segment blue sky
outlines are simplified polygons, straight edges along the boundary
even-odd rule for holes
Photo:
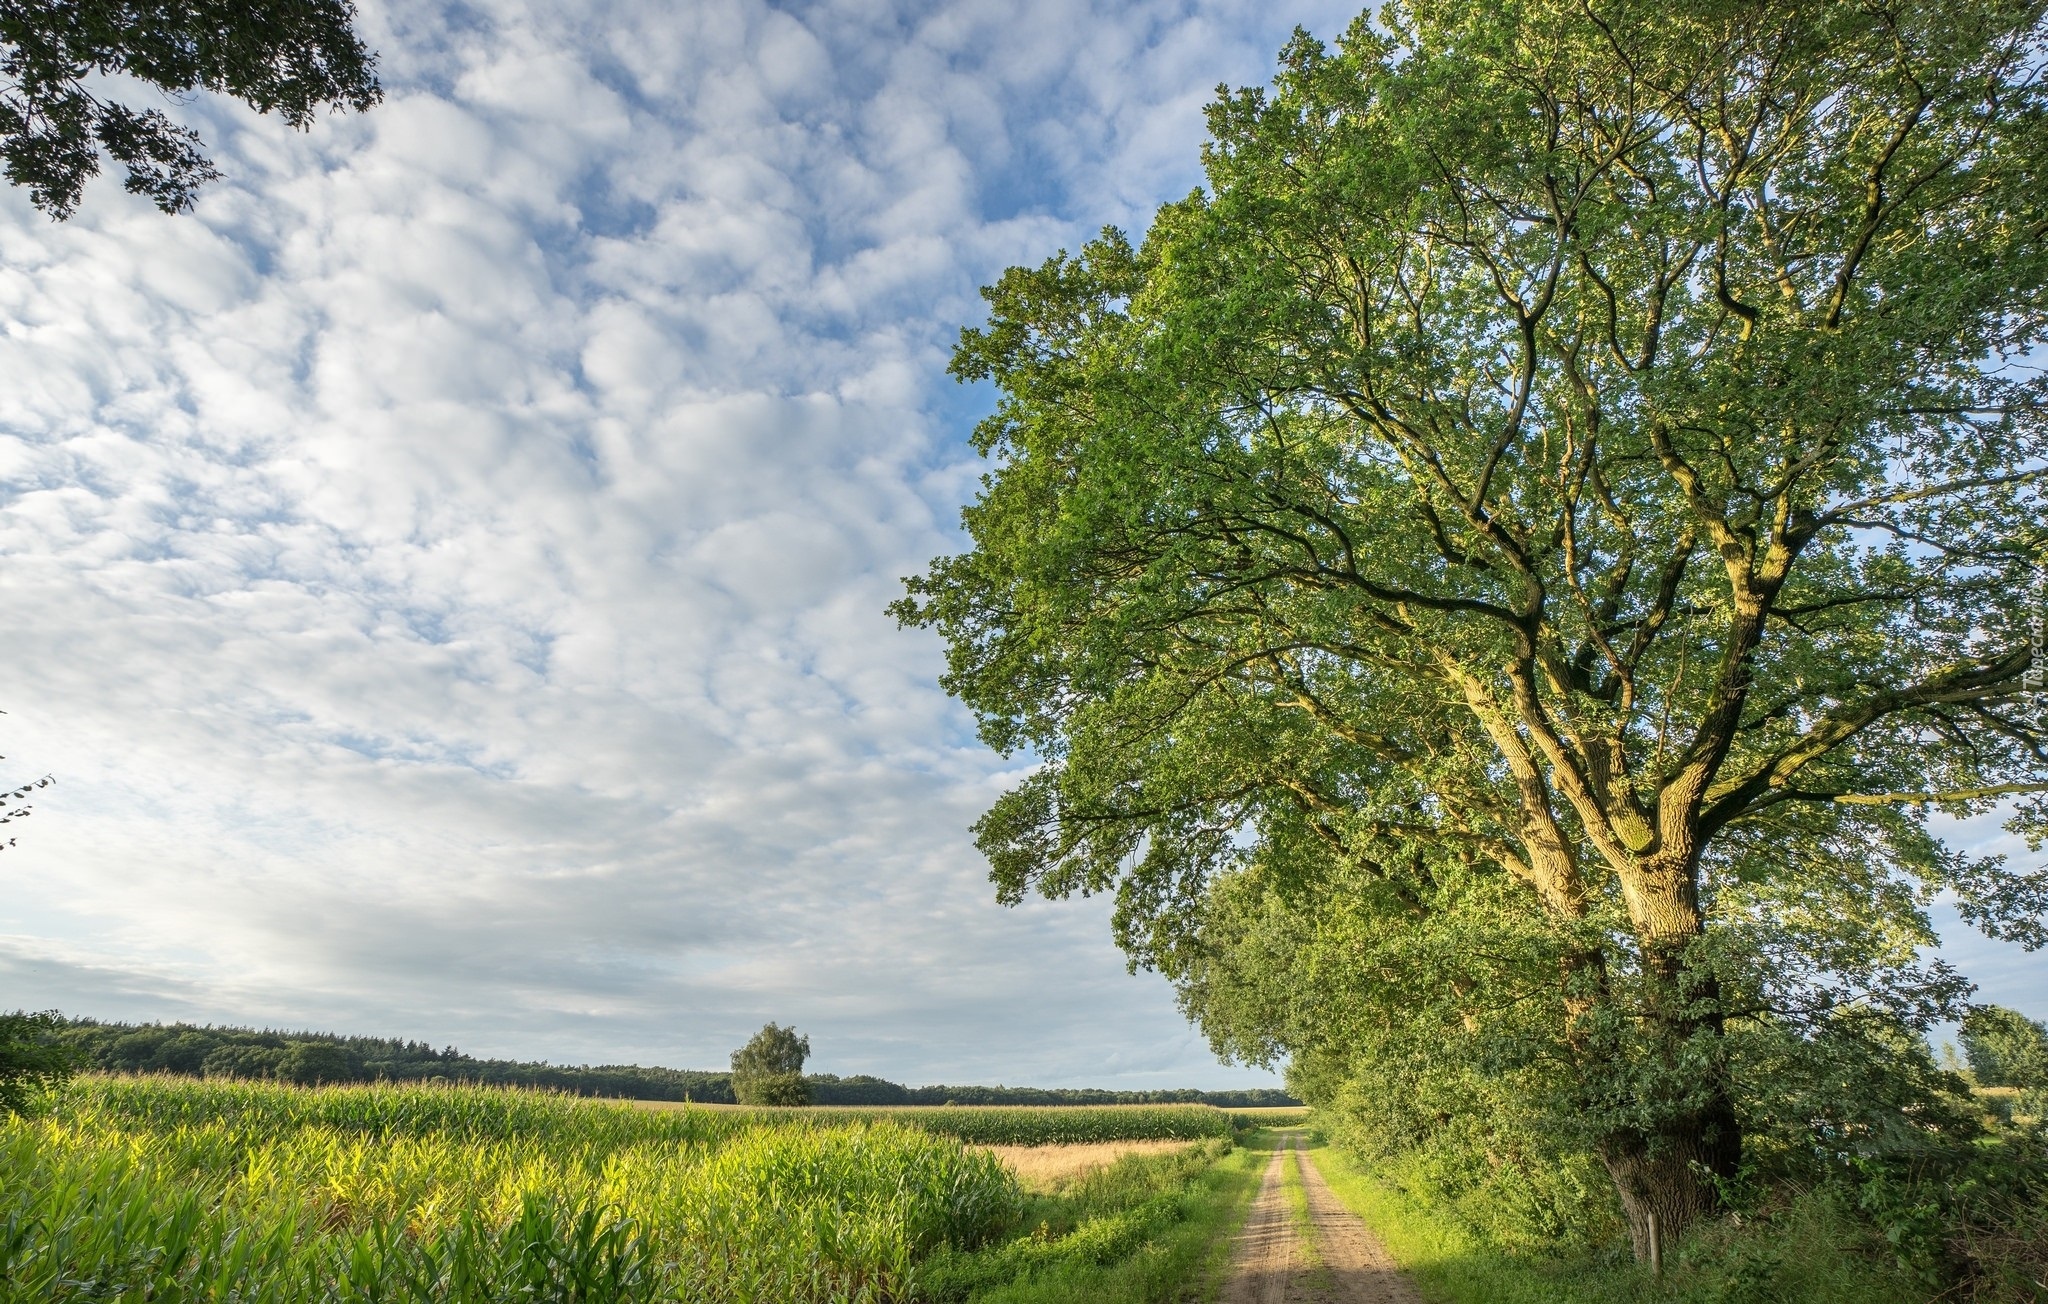
[[[334,1028],[453,1042],[477,1053],[708,1066],[771,1017],[811,1034],[816,1068],[921,1081],[1223,1086],[1271,1079],[1214,1061],[1155,976],[1125,974],[1098,901],[997,908],[965,828],[1015,772],[975,743],[965,714],[935,689],[940,648],[881,614],[905,575],[956,544],[955,517],[979,473],[963,435],[985,399],[942,374],[957,329],[980,318],[976,286],[1112,223],[1130,228],[1197,183],[1202,108],[1217,84],[1261,82],[1294,24],[1333,37],[1352,13],[1345,4],[1181,3],[519,3],[364,5],[363,31],[382,54],[388,103],[299,136],[228,104],[185,105],[227,175],[188,217],[165,218],[103,179],[63,227],[0,195],[0,575],[7,765],[59,777],[0,864],[0,1007]],[[2048,1016],[2042,959],[1959,939],[1954,954],[1997,998]]]

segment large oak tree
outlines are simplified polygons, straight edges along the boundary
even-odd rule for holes
[[[965,516],[972,551],[936,561],[896,611],[949,640],[947,687],[977,711],[987,742],[1041,763],[976,826],[1003,899],[1115,889],[1120,939],[1137,962],[1163,967],[1221,1048],[1258,1057],[1330,1054],[1344,1035],[1417,1057],[1468,1040],[1482,1073],[1524,1082],[1607,1169],[1638,1244],[1710,1211],[1741,1157],[1749,1089],[1726,1048],[1746,1028],[1807,1041],[1860,1017],[1908,1028],[1955,1008],[1966,985],[1915,954],[1930,938],[1923,906],[1945,888],[1986,932],[2039,944],[2048,878],[1944,847],[1926,817],[2012,804],[2016,829],[2037,831],[2048,766],[2041,688],[2043,397],[2037,357],[2048,323],[2048,149],[2041,3],[1905,4],[1879,0],[1416,0],[1357,23],[1334,49],[1298,35],[1272,88],[1228,93],[1211,109],[1206,188],[1160,210],[1139,248],[1115,232],[990,288],[991,322],[964,335],[953,369],[1000,396],[977,441],[995,464]],[[1351,1022],[1320,1020],[1336,983]]]

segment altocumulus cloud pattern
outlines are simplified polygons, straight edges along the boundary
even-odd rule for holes
[[[206,136],[226,176],[188,217],[165,218],[103,178],[64,227],[0,195],[0,606],[8,774],[60,776],[0,869],[0,1003],[113,1016],[269,1021],[454,1040],[478,1052],[711,1065],[766,1017],[798,1021],[821,1047],[817,1067],[910,1079],[1222,1085],[1265,1077],[1215,1064],[1156,979],[1126,977],[1095,905],[997,909],[965,829],[1007,776],[936,687],[937,641],[897,631],[881,611],[902,576],[947,549],[976,472],[963,433],[987,397],[955,390],[942,371],[955,332],[980,317],[976,285],[1194,186],[1203,107],[1218,82],[1262,82],[1293,23],[1335,32],[1345,6],[1244,3],[531,3],[367,4],[361,31],[382,56],[387,104],[299,136],[228,103],[171,106]]]

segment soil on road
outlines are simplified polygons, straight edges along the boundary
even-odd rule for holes
[[[1282,1133],[1281,1146],[1268,1165],[1245,1226],[1234,1247],[1232,1266],[1222,1297],[1223,1304],[1422,1304],[1413,1284],[1399,1272],[1376,1237],[1338,1201],[1306,1152],[1296,1148],[1294,1135]],[[1299,1164],[1299,1187],[1306,1196],[1306,1218],[1299,1214],[1287,1180],[1289,1165]]]

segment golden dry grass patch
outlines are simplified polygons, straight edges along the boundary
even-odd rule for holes
[[[1012,1169],[1027,1190],[1046,1191],[1062,1183],[1109,1165],[1129,1154],[1158,1154],[1181,1151],[1196,1143],[1176,1140],[1132,1140],[1125,1141],[1034,1146],[987,1146],[975,1147],[993,1153]]]

